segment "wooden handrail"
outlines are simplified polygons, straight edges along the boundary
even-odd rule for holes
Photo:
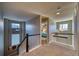
[[[32,35],[28,35],[31,36],[36,36],[41,34],[30,34]]]
[[[67,39],[68,37],[63,36],[53,35],[53,37],[63,38]]]
[[[18,46],[19,48],[24,41],[25,41],[26,37],[25,37]]]
[[[26,38],[26,52],[28,52],[28,46],[29,48],[28,43],[28,38],[31,36],[36,36],[41,34],[32,34],[30,35],[26,34],[26,35],[19,45],[18,44],[17,50],[19,55],[19,48],[25,40]]]
[[[17,54],[19,54],[19,47],[20,47],[27,37],[26,35],[24,38],[18,46],[17,49]]]
[[[65,33],[55,32],[50,34],[56,34],[67,35],[76,35],[72,33]]]

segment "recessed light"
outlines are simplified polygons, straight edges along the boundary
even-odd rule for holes
[[[57,12],[56,15],[59,15],[60,13],[61,12]]]

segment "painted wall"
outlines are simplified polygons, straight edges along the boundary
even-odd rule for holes
[[[35,18],[30,20],[26,22],[26,33],[30,34],[28,35],[35,34],[40,34],[40,16],[39,16],[35,17]],[[40,35],[36,35],[38,36],[33,36],[29,37],[29,49],[31,49],[39,45],[40,43]]]
[[[55,39],[52,35],[53,32],[56,32],[56,24],[54,20],[53,19],[49,19],[49,42],[55,41]]]
[[[4,23],[2,19],[0,19],[0,56],[3,55],[4,55],[4,24],[3,26]]]
[[[2,17],[1,13],[2,15],[1,11],[1,7],[0,10],[0,56],[3,56],[4,54],[4,22],[2,18]]]
[[[77,54],[79,57],[79,4],[78,2],[77,8],[77,12],[76,17],[78,17],[74,19],[76,19],[75,22],[75,28],[76,32],[75,30],[76,34],[76,38],[75,43],[77,50]]]

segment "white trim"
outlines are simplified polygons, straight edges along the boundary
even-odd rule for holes
[[[66,44],[59,42],[56,41],[55,43],[59,43],[57,44],[65,47],[66,47],[66,48],[74,50],[73,46],[71,45]]]
[[[74,24],[74,19],[73,17],[72,24],[72,33],[76,34],[75,33],[74,31],[75,31],[74,27],[75,29]],[[75,50],[74,42],[74,38],[75,40],[74,35],[72,35],[72,45]]]
[[[36,46],[33,48],[28,51],[31,52],[36,49],[40,47],[42,45],[37,45],[39,46]]]
[[[73,16],[67,19],[57,20],[54,21],[57,22],[66,21],[73,20]]]
[[[41,22],[42,16],[40,14],[40,45],[41,43],[41,38],[42,40],[41,35]]]
[[[69,49],[75,50],[73,46],[71,45],[70,45],[63,43],[55,41],[52,41],[52,40],[48,43],[55,43],[57,45],[62,46]]]
[[[36,49],[40,47],[42,45],[38,45],[34,47],[35,48],[30,49],[28,53],[31,52]],[[24,51],[20,52],[19,56],[25,52],[27,50],[22,50]]]
[[[12,56],[14,54],[18,52],[14,52],[10,54],[7,56]]]

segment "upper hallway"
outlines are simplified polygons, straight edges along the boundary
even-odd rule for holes
[[[50,37],[49,37],[50,39],[49,40],[51,43],[51,40],[53,41],[57,41],[62,43],[63,41],[64,43],[65,44],[73,48],[73,49],[77,49],[78,51],[78,34],[79,36],[78,31],[79,33],[78,28],[79,30],[78,25],[79,19],[78,21],[79,17],[78,19],[79,14],[77,13],[79,13],[78,8],[79,6],[77,2],[3,2],[5,3],[1,2],[0,3],[0,22],[1,28],[0,26],[1,30],[0,28],[1,35],[0,33],[1,39],[0,37],[1,41],[0,40],[1,44],[0,42],[1,46],[0,44],[1,48],[1,53],[2,51],[1,55],[3,55],[4,49],[4,37],[5,39],[4,34],[5,34],[4,32],[5,28],[4,30],[4,24],[7,26],[9,26],[5,24],[7,23],[4,23],[4,19],[8,19],[14,21],[27,22],[28,24],[28,21],[31,21],[31,24],[35,25],[39,24],[38,28],[39,27],[39,29],[38,29],[40,34],[41,28],[40,30],[42,23],[40,21],[42,18],[42,16],[50,18],[49,19],[49,25],[48,23],[49,27],[46,29],[49,29],[49,33],[48,33]],[[51,33],[55,33],[54,32],[58,31],[59,26],[58,25],[60,25],[59,23],[62,21],[69,21],[67,20],[72,20],[72,23],[71,21],[67,22],[71,24],[68,25],[70,25],[69,32],[68,30],[69,34],[71,32],[75,34],[76,34],[76,35],[75,39],[68,40],[62,39],[60,40],[56,40],[52,39],[51,38]],[[58,26],[56,29],[56,24],[57,22],[57,27]],[[33,20],[36,19],[36,21]],[[38,17],[39,19],[36,18]],[[34,30],[33,33],[35,32]],[[30,29],[29,27],[28,29]],[[35,29],[37,29],[36,27]],[[38,34],[38,30],[37,33]]]

